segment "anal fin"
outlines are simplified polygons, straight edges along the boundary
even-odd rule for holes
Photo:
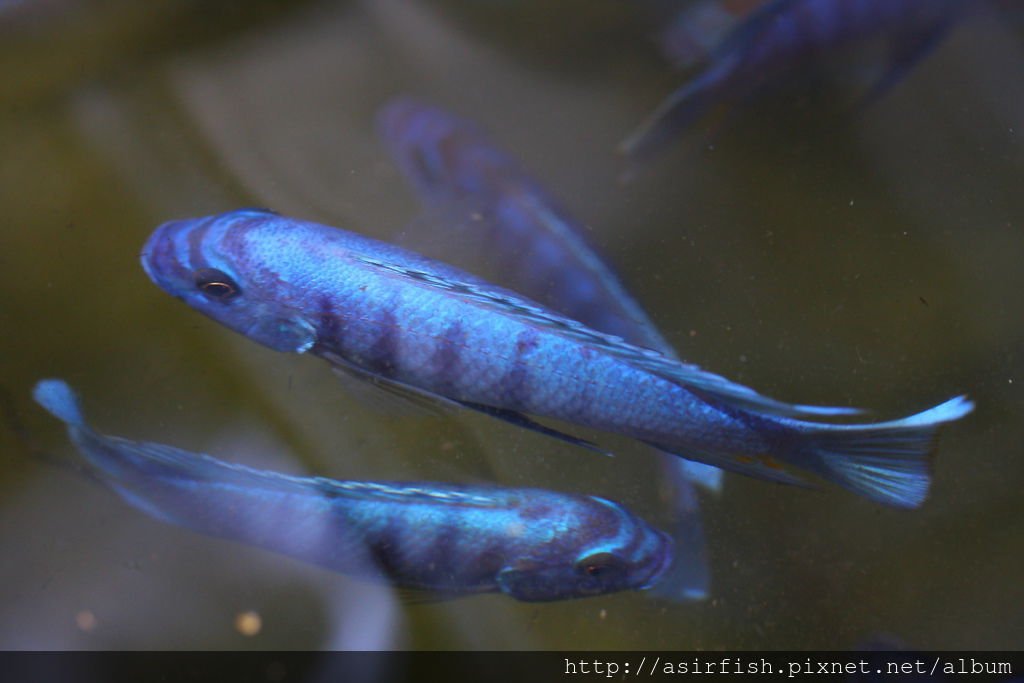
[[[461,407],[457,402],[442,396],[396,380],[390,379],[364,369],[335,354],[324,354],[324,358],[330,362],[336,375],[343,381],[350,392],[356,394],[368,404],[382,410],[397,410],[416,414],[437,416],[451,413]]]

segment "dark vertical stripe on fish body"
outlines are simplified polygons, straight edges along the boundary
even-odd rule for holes
[[[326,341],[333,346],[340,347],[343,343],[343,320],[338,314],[333,304],[332,297],[328,295],[324,295],[319,297],[317,301],[318,316],[317,320],[318,324],[318,333],[321,339]]]
[[[459,376],[461,355],[465,347],[466,333],[461,323],[456,320],[446,327],[437,340],[437,345],[430,362],[438,388],[439,392],[443,394],[449,394],[455,392],[456,381]]]
[[[381,572],[385,576],[399,576],[403,574],[404,563],[401,554],[401,536],[402,522],[401,518],[395,515],[389,515],[382,530],[369,539],[367,544],[370,555]]]
[[[434,535],[426,552],[430,559],[424,569],[431,572],[436,577],[440,569],[444,568],[445,574],[444,579],[455,583],[454,574],[465,574],[468,568],[462,565],[464,561],[461,557],[461,542],[462,538],[461,527],[458,522],[460,511],[455,508],[445,510],[443,522],[434,528]]]
[[[529,372],[526,358],[538,347],[538,333],[531,329],[526,329],[519,333],[516,339],[513,358],[507,373],[500,379],[499,387],[504,399],[514,409],[520,409],[525,407],[530,397],[529,380]]]
[[[378,333],[378,337],[369,349],[366,360],[367,364],[375,371],[387,377],[392,377],[397,363],[399,332],[398,321],[390,304],[380,308],[374,317],[374,326]]]
[[[207,234],[212,226],[212,221],[207,221],[194,230],[188,233],[187,238],[189,253],[190,266],[193,270],[201,268],[206,264],[206,260],[203,254],[203,246],[205,242]]]
[[[243,225],[230,225],[223,233],[220,237],[220,249],[222,253],[233,254],[237,258],[241,258],[245,250],[245,241],[247,233]]]

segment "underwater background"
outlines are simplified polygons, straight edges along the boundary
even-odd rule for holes
[[[0,4],[0,391],[4,420],[0,428],[0,647],[8,649],[142,648],[847,649],[882,634],[917,648],[1018,649],[1024,644],[1024,453],[1024,267],[1024,153],[1024,27],[987,13],[962,25],[884,99],[851,116],[837,81],[788,88],[745,105],[717,132],[706,122],[686,132],[625,182],[616,146],[684,76],[658,55],[647,5],[616,0],[280,2],[52,1]],[[727,474],[723,493],[701,499],[713,575],[710,600],[668,604],[637,593],[533,606],[495,595],[410,605],[386,586],[364,583],[241,545],[197,535],[147,518],[80,473],[63,428],[30,401],[30,388],[41,377],[63,377],[76,387],[97,430],[172,445],[259,467],[342,478],[488,481],[596,494],[621,501],[654,523],[665,522],[655,454],[623,437],[602,438],[618,456],[610,459],[480,416],[432,417],[380,409],[353,395],[316,360],[271,352],[200,316],[153,287],[138,264],[139,248],[163,221],[256,205],[393,241],[473,270],[473,260],[446,225],[459,217],[423,210],[376,134],[373,116],[390,97],[408,93],[436,103],[481,124],[577,216],[682,358],[780,399],[803,403],[870,407],[879,419],[903,416],[965,391],[978,403],[975,414],[943,430],[930,500],[916,512],[885,508],[832,487],[808,492]]]

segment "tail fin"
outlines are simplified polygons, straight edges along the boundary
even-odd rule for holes
[[[942,424],[962,418],[973,410],[975,404],[965,396],[959,396],[930,409],[903,419],[882,423],[863,425],[820,425],[804,424],[802,431],[810,440],[809,447],[820,460],[820,474],[835,483],[877,502],[907,508],[917,508],[925,500],[930,484],[930,457],[934,449],[937,431]]]
[[[33,396],[36,401],[49,412],[69,426],[74,427],[85,428],[86,424],[77,397],[68,384],[61,380],[55,379],[46,379],[38,382],[33,391]]]

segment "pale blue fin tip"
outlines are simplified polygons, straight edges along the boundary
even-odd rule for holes
[[[38,403],[57,418],[70,425],[80,427],[85,425],[84,417],[81,411],[76,395],[67,383],[58,379],[46,379],[38,382],[33,391],[33,397]]]

